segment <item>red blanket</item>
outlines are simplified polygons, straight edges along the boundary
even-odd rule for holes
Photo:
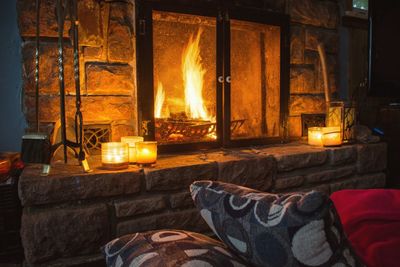
[[[369,190],[344,190],[333,193],[331,197],[340,216],[345,231],[354,249],[369,267],[400,267],[400,190],[376,189]]]

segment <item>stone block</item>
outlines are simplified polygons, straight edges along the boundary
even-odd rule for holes
[[[194,206],[193,199],[192,201],[191,195],[189,191],[184,191],[184,192],[173,194],[170,195],[169,200],[170,207],[173,209],[180,208],[193,208]]]
[[[133,39],[134,35],[133,24],[133,8],[132,4],[119,2],[111,3],[110,12],[110,19],[108,31],[108,57],[109,61],[116,62],[124,62],[128,63],[133,61]]]
[[[303,168],[311,167],[321,165],[325,163],[327,159],[327,155],[326,151],[322,150],[316,150],[314,151],[309,151],[305,152],[299,151],[297,153],[291,154],[278,155],[275,157],[277,161],[278,172],[285,172]]]
[[[317,91],[315,87],[315,73],[314,66],[312,65],[302,65],[300,66],[292,65],[290,69],[290,94],[294,94],[319,93],[322,91]]]
[[[217,169],[217,164],[212,162],[206,162],[200,159],[200,157],[196,155],[182,155],[171,157],[159,158],[155,167],[153,168],[145,168],[145,178],[147,191],[168,191],[182,189],[188,190],[191,183],[196,180],[215,180],[218,174]]]
[[[132,97],[124,96],[106,96],[108,97],[100,96],[82,96],[82,110],[84,122],[91,122],[91,123],[100,121],[131,120],[132,112],[134,108]],[[40,120],[44,122],[55,122],[60,118],[59,97],[57,96],[40,97]],[[30,112],[29,107],[34,107],[35,100],[33,96],[29,96],[24,98],[24,111],[28,121],[34,121],[34,112]],[[75,108],[75,96],[66,96],[66,116],[70,118],[74,118]]]
[[[304,62],[305,37],[305,31],[304,27],[295,25],[291,25],[290,32],[290,53],[291,51],[290,59],[290,63],[293,64],[303,64]]]
[[[209,228],[202,218],[200,214],[197,209],[190,209],[177,212],[167,212],[162,214],[150,216],[145,217],[128,221],[121,222],[117,224],[116,232],[117,236],[120,236],[132,233],[140,232],[158,229],[177,229],[193,231],[198,232],[202,232],[209,231]]]
[[[133,69],[130,65],[126,64],[120,64],[116,65],[93,63],[86,63],[86,75],[87,93],[90,95],[133,95],[134,91]]]
[[[117,218],[126,217],[151,213],[162,210],[166,208],[166,201],[162,195],[156,195],[158,196],[143,197],[132,199],[117,200],[114,203]]]
[[[331,193],[341,190],[346,189],[365,189],[380,188],[384,188],[384,187],[386,183],[386,175],[383,173],[377,173],[373,174],[367,174],[355,177],[348,180],[346,180],[339,182],[331,184],[330,187]]]
[[[351,177],[356,171],[356,167],[354,166],[343,166],[345,167],[340,167],[338,168],[325,170],[316,172],[310,173],[306,176],[306,182],[309,183],[326,183],[327,181],[336,180],[346,177],[347,178]]]
[[[78,1],[78,7],[79,29],[79,44],[82,46],[91,46],[100,47],[103,43],[103,35],[101,29],[101,23],[100,2],[96,0],[87,0],[83,1]]]
[[[208,160],[216,161],[218,165],[218,180],[224,182],[236,184],[256,189],[256,190],[265,191],[271,187],[276,174],[276,164],[274,158],[270,156],[263,156],[251,155],[243,153],[232,154],[214,153],[208,156]]]
[[[307,183],[321,183],[334,179],[335,175],[335,171],[333,170],[322,170],[324,171],[314,172],[307,175],[306,174],[306,179]]]
[[[299,176],[285,177],[280,177],[276,179],[274,186],[274,191],[280,191],[286,189],[292,188],[299,187],[304,184],[304,176],[298,175]]]
[[[302,135],[302,124],[301,117],[299,116],[289,116],[288,118],[289,132],[289,136],[292,137],[301,137]]]
[[[54,95],[59,94],[59,81],[58,77],[59,73],[58,62],[58,47],[56,43],[46,43],[42,42],[40,46],[39,85],[39,90],[41,95]],[[23,69],[23,89],[26,95],[34,95],[35,91],[35,42],[25,42],[22,47]],[[64,50],[64,78],[66,94],[75,94],[73,66],[73,51],[70,45],[65,45]]]
[[[32,37],[36,35],[36,10],[35,1],[29,0],[17,0],[18,22],[20,34],[23,37]],[[58,30],[56,14],[56,1],[52,0],[42,0],[40,7],[40,35],[43,37],[58,37]],[[63,35],[64,37],[68,37],[68,32],[70,28],[70,22],[66,20]]]
[[[100,247],[110,240],[108,214],[106,205],[91,205],[93,206],[60,207],[51,209],[39,210],[32,210],[25,208],[22,215],[21,238],[24,249],[26,261],[31,264],[59,258],[60,256],[67,257],[77,256],[98,253]]]
[[[347,164],[355,162],[357,158],[357,151],[355,146],[340,146],[342,147],[330,148],[328,151],[329,161],[330,165],[336,166],[337,165]]]
[[[23,206],[30,206],[51,203],[56,203],[95,198],[125,195],[136,193],[140,191],[142,173],[137,169],[131,169],[127,171],[106,171],[95,168],[93,172],[87,174],[83,173],[81,167],[77,166],[61,165],[54,165],[49,176],[40,176],[41,171],[40,166],[29,166],[24,169],[19,181],[19,196]]]
[[[101,47],[83,47],[83,53],[85,61],[89,62],[98,61],[106,61],[106,57],[103,57],[103,48]]]
[[[289,0],[289,12],[292,21],[304,24],[316,26],[326,28],[334,29],[338,27],[339,17],[339,8],[338,3],[330,1],[306,0]]]
[[[119,122],[117,121],[113,121],[111,124],[111,131],[112,141],[114,142],[118,142],[120,141],[122,136],[130,136],[137,135],[136,132],[134,120],[130,121],[123,121]]]
[[[358,159],[357,164],[358,172],[360,173],[377,172],[385,170],[387,165],[387,143],[378,143],[376,144],[363,144],[357,145],[357,155]]]
[[[307,113],[311,114],[314,113],[325,113],[325,100],[323,95],[292,95],[290,96],[289,105],[289,114],[292,116],[298,116],[302,114],[303,113]]]

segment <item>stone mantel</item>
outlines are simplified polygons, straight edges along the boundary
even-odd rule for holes
[[[132,165],[128,169],[120,171],[108,171],[101,169],[95,156],[90,164],[94,171],[86,175],[79,166],[55,164],[49,176],[40,176],[40,166],[27,166],[21,176],[19,183],[19,195],[24,208],[22,222],[21,235],[27,263],[35,266],[46,261],[46,266],[68,259],[68,262],[89,262],[99,258],[99,248],[114,237],[133,232],[161,228],[177,228],[203,232],[209,231],[207,227],[194,207],[189,192],[189,186],[193,181],[203,179],[223,181],[243,185],[264,191],[275,192],[301,191],[314,189],[322,191],[328,194],[344,188],[377,188],[385,186],[386,150],[386,143],[349,145],[333,148],[314,147],[299,143],[251,148],[207,151],[181,155],[161,155],[153,168],[141,168]]]

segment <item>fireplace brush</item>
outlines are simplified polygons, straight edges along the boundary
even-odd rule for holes
[[[22,160],[26,163],[38,163],[43,164],[42,174],[47,175],[50,169],[51,151],[51,145],[49,135],[44,133],[40,133],[39,110],[39,83],[40,43],[39,39],[40,37],[40,0],[36,0],[36,30],[35,65],[35,124],[36,122],[35,128],[36,132],[32,133],[25,134],[22,138],[21,155]]]

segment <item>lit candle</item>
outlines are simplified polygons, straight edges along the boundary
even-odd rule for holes
[[[157,159],[157,142],[152,141],[148,141],[146,142],[137,142],[136,145],[136,160],[138,164],[147,165],[149,165],[155,163]]]
[[[312,127],[308,128],[308,144],[311,145],[318,146],[322,146],[322,128],[320,127]]]
[[[101,152],[102,166],[107,169],[117,170],[118,169],[123,169],[128,168],[129,161],[128,150],[128,146],[126,143],[116,142],[109,142],[107,143],[102,143],[101,148]]]
[[[129,162],[132,163],[136,163],[136,143],[144,140],[143,137],[139,136],[123,136],[125,137],[121,137],[121,142],[124,143],[128,144],[129,150]]]
[[[323,146],[339,146],[342,144],[341,131],[340,127],[326,127],[322,128],[322,142]]]

